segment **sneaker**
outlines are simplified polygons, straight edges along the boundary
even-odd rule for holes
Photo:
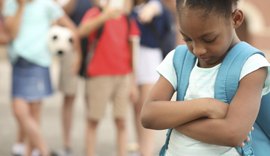
[[[38,149],[34,149],[32,152],[31,156],[40,156],[41,155],[39,150]]]
[[[17,143],[13,145],[12,149],[11,153],[12,151],[12,156],[23,156],[25,153],[25,145],[21,143]]]
[[[50,155],[53,156],[73,156],[73,153],[71,149],[70,148],[67,148],[60,150]]]
[[[130,152],[129,151],[128,156],[140,156],[142,155],[138,152]]]

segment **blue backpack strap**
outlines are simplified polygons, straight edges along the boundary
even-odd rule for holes
[[[228,53],[224,59],[219,70],[216,80],[215,87],[215,98],[216,98],[223,101],[223,102],[230,103],[234,96],[238,88],[240,75],[241,73],[242,68],[245,63],[250,56],[256,53],[258,53],[262,54],[259,50],[253,47],[245,42],[241,42],[232,47],[232,48]]]
[[[175,69],[177,77],[177,99],[178,101],[183,100],[187,89],[190,75],[192,69],[195,63],[195,57],[192,53],[188,51],[188,49],[186,45],[179,45],[175,50],[175,51],[173,59],[173,65]],[[159,156],[165,156],[166,152],[167,151],[170,139],[170,134],[171,136],[172,129],[168,129],[166,136],[166,140],[165,143],[161,149]]]
[[[259,50],[244,42],[240,42],[231,49],[226,56],[223,61],[220,68],[216,79],[215,88],[215,98],[227,103],[230,103],[236,93],[237,90],[239,85],[239,80],[242,69],[242,68],[247,60],[250,56],[255,54],[258,53],[263,55]],[[245,146],[243,147],[236,147],[237,151],[243,156],[254,156],[254,151],[251,144],[251,140],[250,142],[245,142]],[[251,138],[251,134],[249,134],[250,139]]]
[[[181,45],[176,48],[175,53],[173,59],[173,64],[176,72],[177,80],[177,89],[176,87],[177,93],[177,101],[184,100],[184,96],[185,96],[189,81],[190,74],[195,64],[196,58],[192,53],[188,51],[188,49],[186,45]]]
[[[267,136],[270,141],[270,103],[269,105],[270,99],[270,93],[269,93],[265,95],[264,95],[261,102],[260,110],[258,116],[256,120],[256,122],[262,129]],[[270,143],[269,146],[270,148]],[[267,123],[269,124],[266,124]]]

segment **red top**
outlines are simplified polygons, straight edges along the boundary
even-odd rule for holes
[[[128,41],[130,36],[138,36],[140,33],[135,21],[131,20],[130,24],[128,24],[126,16],[122,16],[116,19],[111,19],[105,22],[103,29],[102,34],[99,39],[95,50],[92,58],[90,62],[87,67],[87,72],[88,76],[114,75],[123,75],[131,72],[132,68],[131,67],[132,63],[131,58],[131,52]],[[87,11],[83,18],[82,22],[87,22],[87,21],[96,17],[100,14],[100,10],[96,7]],[[97,32],[92,32],[94,33],[89,34],[88,41],[88,47],[92,42],[95,38]]]

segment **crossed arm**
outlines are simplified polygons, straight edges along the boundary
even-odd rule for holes
[[[142,123],[146,128],[157,129],[174,128],[184,134],[192,138],[208,143],[229,146],[239,146],[246,138],[251,129],[259,110],[259,106],[261,98],[261,94],[263,86],[267,73],[266,68],[261,68],[245,76],[240,82],[239,89],[229,106],[217,100],[204,98],[187,101],[169,102],[170,99],[173,93],[173,88],[165,78],[161,76],[157,83],[154,87],[143,107],[142,114]]]

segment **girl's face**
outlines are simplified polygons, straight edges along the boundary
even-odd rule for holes
[[[225,16],[218,15],[213,11],[208,14],[206,14],[204,10],[200,9],[183,8],[180,12],[179,17],[179,24],[180,32],[190,51],[198,58],[199,66],[205,68],[212,67],[220,63],[223,59],[229,50],[234,44],[238,42],[238,39],[235,32],[235,28],[233,24],[233,21],[231,17],[225,18]]]

